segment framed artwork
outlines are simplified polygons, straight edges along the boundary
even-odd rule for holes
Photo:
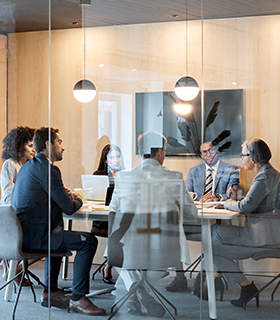
[[[166,156],[199,156],[201,141],[212,141],[226,157],[232,157],[240,155],[241,146],[243,139],[244,126],[243,119],[243,89],[237,89],[235,90],[208,90],[204,91],[204,111],[202,115],[201,98],[201,92],[194,100],[187,102],[179,100],[173,91],[165,92],[154,92],[136,93],[135,102],[136,108],[136,153],[138,152],[137,139],[140,134],[147,131],[156,131],[161,133],[167,138],[166,151]],[[188,103],[189,113],[184,115],[177,112],[174,107],[175,104],[183,105]],[[204,125],[203,138],[202,135],[202,122]]]

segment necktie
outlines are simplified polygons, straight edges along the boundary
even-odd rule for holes
[[[205,182],[205,188],[204,195],[210,193],[208,194],[212,194],[213,182],[212,170],[210,167],[207,171],[207,176]]]

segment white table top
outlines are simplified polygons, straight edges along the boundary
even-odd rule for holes
[[[77,220],[86,219],[84,220],[91,219],[95,219],[99,221],[108,221],[109,206],[105,206],[105,204],[100,202],[90,201],[86,202],[81,208],[71,215],[67,215],[63,212],[63,219],[68,220]]]
[[[198,209],[198,216],[199,218],[208,219],[214,219],[229,220],[239,216],[240,213],[239,212],[231,211],[224,209],[216,209],[213,207],[209,208]]]

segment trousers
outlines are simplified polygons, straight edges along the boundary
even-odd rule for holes
[[[92,234],[87,232],[69,231],[64,231],[64,238],[61,246],[55,251],[59,252],[72,251],[76,251],[76,255],[74,260],[73,271],[73,279],[72,290],[74,294],[80,295],[84,295],[89,293],[90,270],[92,265],[92,261],[95,254],[97,248],[98,242],[97,238]],[[58,277],[61,265],[62,257],[51,257],[45,259],[45,285],[47,286],[50,284],[51,291],[56,291],[58,284]],[[50,270],[49,267],[49,262],[50,264]]]
[[[222,272],[226,279],[229,285],[234,285],[235,283],[239,283],[247,279],[240,269],[238,264],[238,260],[242,260],[247,259],[251,257],[256,253],[264,250],[264,248],[258,247],[251,247],[243,245],[242,236],[242,231],[243,227],[236,226],[222,225],[216,224],[212,226],[212,237],[213,259],[214,266],[216,271]],[[266,248],[267,251],[271,249]],[[270,250],[274,250],[273,248]]]

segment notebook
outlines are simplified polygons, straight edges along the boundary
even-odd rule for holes
[[[82,188],[85,189],[89,189],[89,191],[87,195],[87,199],[90,200],[96,200],[105,202],[106,195],[108,186],[109,186],[109,181],[108,176],[98,175],[81,175],[82,183]]]

